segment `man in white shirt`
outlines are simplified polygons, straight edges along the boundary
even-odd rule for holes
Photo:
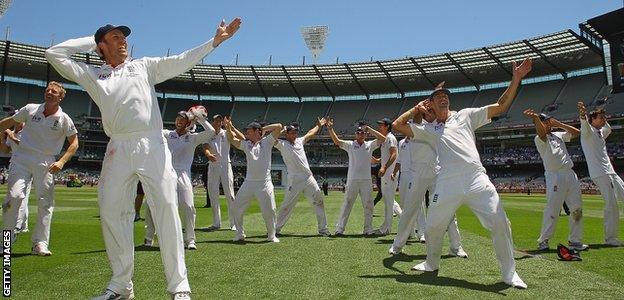
[[[588,249],[588,245],[582,244],[582,208],[580,182],[572,169],[573,163],[565,144],[572,139],[579,137],[580,132],[577,128],[563,123],[545,114],[537,114],[532,109],[528,109],[523,112],[527,117],[531,118],[535,126],[537,134],[534,140],[537,149],[542,159],[545,171],[547,202],[543,217],[541,232],[538,241],[538,250],[543,251],[549,249],[549,240],[553,236],[562,205],[565,200],[571,212],[569,220],[569,234],[568,239],[570,248],[580,251]],[[565,131],[551,131],[554,128],[559,128]]]
[[[380,168],[378,175],[381,179],[381,190],[384,201],[385,208],[384,211],[384,221],[376,233],[383,236],[390,234],[392,227],[393,212],[396,210],[400,216],[402,212],[400,207],[396,208],[395,205],[398,206],[395,200],[396,189],[398,184],[397,180],[392,180],[391,175],[395,165],[398,151],[397,150],[398,143],[396,138],[392,133],[392,121],[388,118],[384,118],[377,121],[379,127],[379,131],[387,139],[380,145],[381,153]]]
[[[616,173],[609,158],[606,147],[606,138],[611,134],[611,128],[607,120],[604,109],[596,109],[587,114],[585,106],[583,102],[578,102],[577,106],[579,111],[581,127],[581,143],[586,159],[591,179],[598,186],[603,198],[605,202],[604,215],[605,244],[612,246],[621,246],[621,242],[618,238],[619,212],[617,200],[624,201],[624,183],[620,177]]]
[[[227,26],[222,20],[213,39],[200,46],[177,55],[159,58],[148,57],[134,60],[128,56],[126,37],[131,33],[129,27],[108,25],[99,28],[93,36],[69,40],[49,48],[45,53],[47,60],[62,76],[81,85],[100,109],[105,133],[110,137],[102,167],[98,190],[98,197],[103,235],[107,253],[112,270],[112,278],[99,299],[134,297],[132,279],[134,264],[133,220],[134,216],[133,200],[139,178],[146,193],[148,204],[154,213],[157,231],[160,238],[160,249],[167,281],[167,291],[176,299],[190,299],[190,290],[185,263],[181,224],[177,211],[176,188],[177,177],[171,161],[171,156],[162,133],[163,124],[154,86],[189,70],[221,43],[234,35],[240,26],[241,20],[237,18]],[[105,62],[104,66],[96,66],[77,61],[71,56],[77,53],[97,51]]]
[[[408,200],[407,195],[415,173],[411,171],[412,162],[411,155],[415,144],[409,136],[407,136],[398,143],[398,155],[397,162],[395,165],[391,179],[399,181],[399,196],[401,204],[405,206]],[[419,242],[424,243],[425,241],[424,233],[425,229],[425,203],[423,200],[417,214],[416,212],[414,215],[415,219],[415,224],[412,231],[409,232],[409,237],[415,237]]]
[[[194,206],[193,187],[191,180],[191,169],[196,147],[206,142],[215,135],[214,129],[206,120],[206,109],[202,106],[195,106],[186,111],[179,111],[175,121],[175,130],[169,130],[163,129],[162,133],[167,141],[168,147],[171,153],[173,167],[177,175],[177,192],[178,204],[182,211],[184,216],[184,225],[185,231],[184,242],[185,248],[192,250],[196,250],[195,235],[195,227],[196,211]],[[146,224],[147,228],[146,232],[145,245],[150,246],[153,242],[155,230],[150,208],[148,204],[146,207]],[[205,130],[198,133],[188,131],[194,126],[194,122],[200,124]]]
[[[245,180],[235,196],[234,205],[234,218],[237,233],[233,241],[243,241],[246,237],[243,225],[243,216],[245,211],[254,197],[259,201],[262,215],[264,219],[267,230],[267,240],[278,244],[279,240],[276,236],[276,221],[274,187],[272,182],[270,173],[272,148],[280,134],[283,126],[278,123],[269,125],[262,127],[259,123],[255,122],[250,123],[245,129],[246,133],[246,140],[242,140],[235,136],[231,118],[226,118],[224,121],[227,131],[227,135],[229,143],[245,153],[247,163],[247,167]],[[269,132],[271,133],[263,137],[263,132]]]
[[[531,70],[532,63],[531,59],[526,59],[518,66],[513,62],[513,75],[509,86],[496,103],[479,108],[467,108],[455,113],[450,111],[449,91],[445,89],[436,89],[430,96],[431,101],[426,104],[434,110],[436,119],[433,123],[411,126],[414,136],[428,136],[436,139],[440,171],[435,182],[435,191],[431,199],[427,219],[426,235],[427,243],[427,260],[413,267],[414,270],[431,272],[439,269],[443,236],[458,207],[466,203],[479,218],[483,226],[490,230],[504,283],[517,288],[526,288],[526,285],[516,273],[510,224],[495,188],[486,174],[476,147],[474,131],[507,111],[515,97],[522,78]]]
[[[206,229],[212,231],[217,230],[221,228],[220,194],[219,184],[222,186],[228,209],[228,217],[230,225],[230,229],[235,230],[233,215],[234,188],[233,185],[233,174],[230,156],[230,144],[226,135],[226,131],[222,129],[223,117],[218,114],[213,116],[213,120],[212,125],[215,130],[215,134],[204,146],[204,152],[209,161],[207,172],[207,189],[210,199],[210,204],[213,214],[213,224]],[[238,139],[243,139],[245,137],[236,132]]]
[[[430,136],[415,136],[412,128],[414,124],[407,121],[412,118],[418,123],[431,123],[435,121],[435,115],[432,108],[424,108],[424,102],[420,102],[417,107],[404,113],[393,123],[395,130],[409,138],[409,148],[404,150],[412,152],[408,155],[411,161],[407,162],[406,180],[402,204],[405,209],[399,220],[399,229],[392,245],[388,253],[395,255],[401,253],[416,224],[416,218],[424,218],[425,198],[426,191],[433,192],[436,177],[439,172],[438,158],[436,140]],[[465,258],[469,257],[461,245],[461,238],[457,224],[457,220],[454,215],[447,227],[450,246],[449,255]],[[425,228],[420,227],[419,235],[424,235]],[[422,236],[422,240],[426,239]]]
[[[319,187],[310,169],[304,147],[305,144],[317,134],[321,127],[326,124],[325,118],[319,119],[314,127],[309,130],[303,137],[297,137],[299,129],[298,124],[292,124],[285,127],[284,132],[287,139],[279,139],[275,144],[275,148],[279,150],[287,167],[287,176],[288,182],[285,194],[277,215],[276,230],[278,234],[286,223],[296,205],[298,197],[302,192],[308,200],[315,208],[319,235],[326,236],[330,235],[327,225],[326,216],[324,206],[324,200]]]
[[[31,179],[34,186],[38,203],[38,213],[36,227],[32,236],[32,255],[48,256],[52,254],[49,249],[51,220],[54,208],[54,174],[62,170],[65,164],[75,154],[79,144],[77,136],[77,131],[71,118],[61,110],[60,104],[66,93],[62,85],[53,81],[48,84],[45,91],[43,104],[28,104],[20,109],[16,114],[0,121],[0,133],[21,123],[25,123],[18,145],[13,149],[9,167],[7,196],[3,205],[3,230],[12,230],[11,242],[15,242],[15,231],[19,214],[19,210],[29,192]],[[65,139],[69,141],[69,146],[60,159],[55,159],[62,149]]]
[[[343,203],[337,223],[335,236],[343,236],[348,219],[354,203],[357,198],[358,193],[362,202],[364,213],[364,224],[363,233],[366,237],[375,235],[372,224],[374,203],[372,197],[372,187],[371,164],[372,153],[385,141],[385,136],[373,129],[365,125],[358,126],[356,130],[356,140],[352,141],[346,141],[338,138],[333,128],[333,119],[329,119],[326,125],[333,142],[340,148],[348,153],[349,162],[346,189]],[[372,141],[365,141],[368,132],[370,132],[377,138]]]

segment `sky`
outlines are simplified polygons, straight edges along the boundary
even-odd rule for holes
[[[309,52],[301,36],[300,27],[318,25],[330,26],[324,53],[320,54],[319,63],[351,62],[390,59],[458,51],[519,40],[569,29],[578,32],[578,24],[590,18],[622,7],[623,0],[556,0],[496,1],[492,0],[454,1],[405,1],[391,0],[377,1],[321,0],[311,1],[289,0],[241,0],[233,1],[195,0],[163,1],[159,0],[57,1],[13,0],[12,4],[0,19],[1,40],[9,27],[9,40],[46,47],[71,38],[93,35],[99,26],[109,23],[127,25],[133,30],[128,42],[134,57],[166,55],[168,51],[173,54],[189,49],[212,38],[219,22],[224,18],[228,21],[237,16],[242,18],[243,23],[239,32],[205,59],[205,64],[234,64],[236,55],[240,65],[267,65],[270,57],[273,65],[301,65],[303,56],[307,56],[307,64],[311,61]]]

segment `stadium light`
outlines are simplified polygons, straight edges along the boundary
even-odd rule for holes
[[[6,11],[7,11],[10,6],[12,2],[12,0],[0,0],[0,17],[2,17]]]
[[[311,51],[313,59],[313,64],[317,64],[319,54],[324,50],[325,41],[329,31],[327,25],[318,25],[314,26],[305,27],[301,28],[301,33],[306,44],[309,50]]]

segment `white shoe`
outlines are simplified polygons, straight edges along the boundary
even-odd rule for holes
[[[461,245],[460,245],[458,249],[449,248],[449,255],[450,255],[463,258],[468,258],[468,257],[467,253],[466,253]]]
[[[196,244],[194,240],[191,240],[187,243],[186,248],[189,250],[195,250],[197,249]]]
[[[584,251],[589,249],[589,246],[587,244],[579,243],[569,243],[569,248],[578,251]]]
[[[424,235],[422,235],[421,237],[420,235],[419,242],[422,243],[426,243],[426,240]]]
[[[389,254],[394,255],[398,255],[403,253],[401,248],[395,247],[396,246],[391,246],[389,250],[388,251]]]
[[[614,239],[612,240],[607,241],[606,240],[605,245],[611,246],[618,247],[622,246],[622,242],[616,239]]]
[[[325,229],[326,230],[322,230],[318,232],[319,237],[320,236],[324,236],[327,237],[331,236],[331,232],[330,234],[329,230]]]
[[[244,241],[246,237],[246,235],[244,234],[239,234],[237,233],[233,240],[235,242]]]
[[[267,238],[268,241],[275,243],[279,243],[281,241],[276,237],[272,237],[274,238]]]
[[[544,240],[544,241],[538,243],[537,251],[545,251],[549,249],[549,242],[548,240]]]
[[[152,239],[149,239],[145,238],[144,240],[144,244],[142,244],[146,247],[153,247],[154,243]]]
[[[231,232],[232,231],[236,231],[236,227],[237,226],[233,225],[231,226],[230,227]]]
[[[133,291],[130,291],[130,294],[126,295],[122,295],[112,291],[108,289],[106,289],[101,295],[91,298],[91,300],[129,300],[134,299],[134,295]]]
[[[505,283],[515,288],[520,289],[526,289],[527,287],[526,283],[522,280],[516,272],[515,272],[511,280],[512,281],[505,281]]]
[[[46,244],[42,242],[37,242],[32,248],[32,252],[30,252],[34,255],[43,256],[50,256],[53,254],[49,250]]]
[[[173,300],[191,300],[190,293],[191,292],[178,292],[173,294],[172,293],[171,298]]]
[[[437,270],[438,269],[434,269],[428,265],[426,261],[425,261],[412,267],[411,270],[426,272],[433,272]]]

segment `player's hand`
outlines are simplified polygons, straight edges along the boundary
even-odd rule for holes
[[[226,115],[223,119],[223,123],[226,127],[230,127],[232,126],[232,122],[231,117],[227,116]]]
[[[393,181],[397,180],[396,179],[396,175],[397,174],[393,173],[390,175],[390,179]]]
[[[6,137],[14,142],[19,145],[20,143],[20,139],[17,138],[14,131],[10,130],[6,129],[8,130],[5,130]]]
[[[222,20],[217,29],[213,41],[213,47],[217,47],[221,43],[226,40],[232,37],[239,29],[242,22],[241,18],[237,17],[230,23],[226,27],[225,20]]]
[[[427,106],[429,102],[429,99],[425,99],[425,100],[419,102],[415,107],[416,113],[424,114],[426,113],[428,109]]]
[[[328,119],[326,123],[326,127],[329,128],[333,128],[334,124],[334,119],[332,118],[330,119]]]
[[[531,70],[532,68],[532,59],[530,58],[525,58],[521,64],[519,66],[514,60],[513,64],[512,62],[513,78],[520,79],[524,78]]]
[[[317,118],[317,125],[320,127],[325,126],[327,122],[327,120],[324,116],[323,118]]]
[[[211,162],[215,162],[217,161],[217,157],[216,156],[212,154],[208,154],[207,156],[206,154],[207,159]]]
[[[53,174],[55,174],[62,170],[64,166],[64,163],[60,161],[56,161],[50,166],[48,171]]]
[[[585,118],[586,120],[586,108],[583,102],[581,101],[580,100],[577,104],[577,110],[578,108],[580,118],[584,120]]]
[[[524,110],[523,114],[527,117],[530,118],[534,118],[539,116],[534,112],[534,110],[533,109],[528,109]]]
[[[364,132],[368,132],[369,130],[369,126],[367,125],[363,125],[361,126],[364,131]]]
[[[381,166],[381,167],[378,173],[379,177],[383,177],[384,176],[386,172],[386,168],[385,166]]]

